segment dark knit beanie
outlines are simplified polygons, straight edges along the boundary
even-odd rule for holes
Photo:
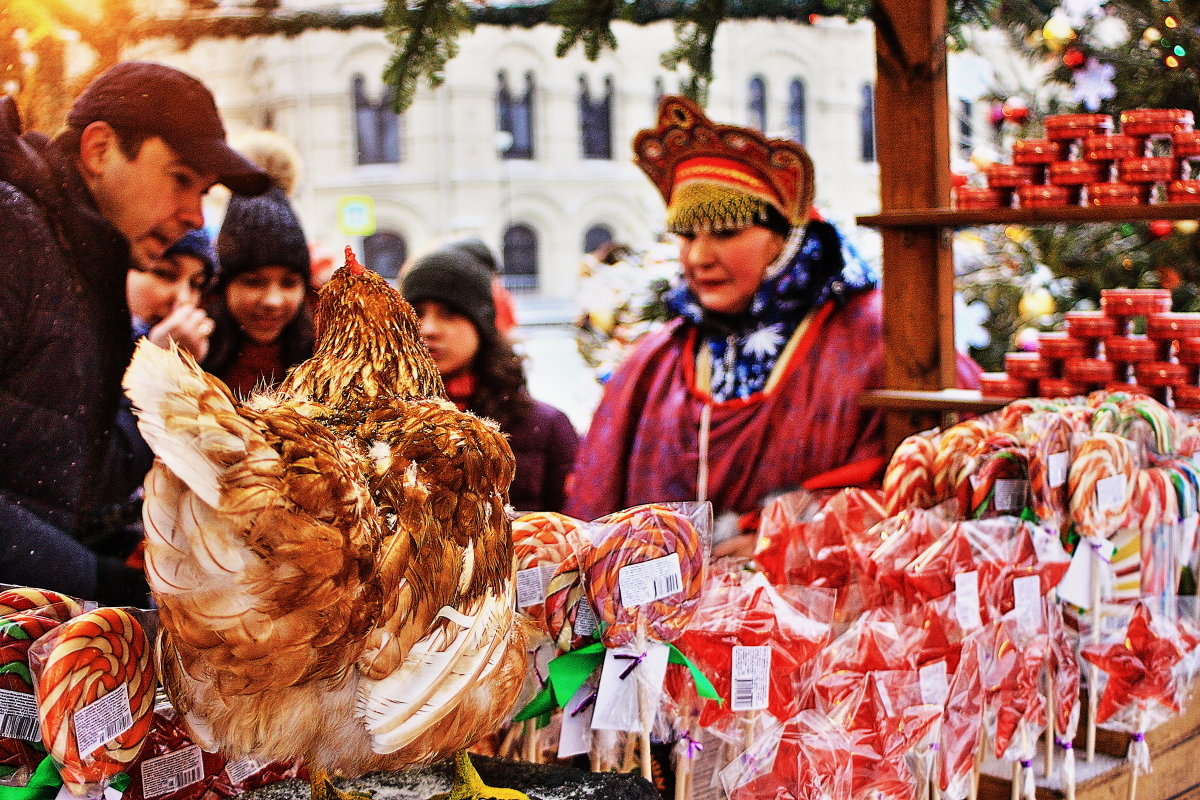
[[[495,319],[496,315],[490,272],[471,255],[456,247],[448,246],[430,253],[417,260],[401,276],[401,292],[405,299],[413,305],[426,300],[440,301],[470,318],[483,338],[494,338],[496,334]]]
[[[448,247],[460,250],[473,257],[490,272],[495,273],[500,272],[498,261],[495,254],[489,246],[479,237],[470,237],[449,243]]]
[[[168,248],[164,253],[164,257],[169,257],[177,254],[190,256],[200,260],[204,267],[204,273],[206,281],[211,280],[216,270],[216,255],[210,238],[204,228],[198,228],[190,231]]]
[[[230,199],[225,218],[217,238],[217,251],[219,262],[218,287],[223,287],[238,276],[248,271],[267,266],[282,266],[303,276],[306,283],[310,280],[310,257],[306,239],[298,219],[282,189],[273,185],[263,194],[250,198],[235,196]]]

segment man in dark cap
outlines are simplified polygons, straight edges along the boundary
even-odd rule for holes
[[[224,128],[209,89],[191,76],[165,65],[129,61],[115,66],[96,78],[70,108],[66,129],[52,141],[39,133],[22,134],[12,99],[0,98],[0,283],[0,465],[0,582],[40,586],[111,604],[145,605],[147,587],[140,571],[124,563],[134,542],[114,532],[113,517],[134,488],[116,479],[131,454],[122,451],[112,433],[121,392],[120,379],[133,351],[125,290],[132,245],[154,259],[190,230],[202,226],[201,198],[217,181],[242,194],[255,194],[266,188],[266,174],[226,145]]]

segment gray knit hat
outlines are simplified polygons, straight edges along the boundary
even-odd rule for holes
[[[310,257],[307,242],[299,221],[282,189],[273,185],[265,193],[253,198],[232,197],[217,239],[219,267],[217,286],[223,287],[236,277],[248,271],[267,266],[282,266],[302,275],[306,283],[310,280]]]
[[[473,322],[483,338],[493,338],[497,336],[495,321],[496,316],[490,272],[473,256],[454,246],[446,246],[417,259],[401,276],[401,292],[405,299],[413,305],[425,300],[439,301],[461,312]]]

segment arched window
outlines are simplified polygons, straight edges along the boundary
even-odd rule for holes
[[[804,82],[798,78],[791,81],[789,88],[788,123],[789,137],[800,144],[806,144],[806,92]]]
[[[612,116],[613,82],[611,77],[606,78],[604,84],[605,89],[603,97],[593,100],[585,77],[580,75],[579,104],[580,136],[583,158],[611,160],[612,156]]]
[[[860,131],[861,141],[861,160],[867,163],[874,162],[876,158],[873,85],[868,83],[861,87]]]
[[[969,159],[974,148],[973,111],[973,105],[970,100],[959,98],[957,111],[958,149],[962,158]]]
[[[651,112],[651,118],[655,120],[657,113],[657,109],[663,97],[666,93],[663,77],[659,76],[654,79],[654,106]]]
[[[749,126],[766,132],[767,124],[766,95],[765,80],[760,76],[754,76],[750,81],[748,95],[748,110]]]
[[[602,247],[612,242],[615,238],[613,230],[606,224],[601,223],[593,226],[588,229],[584,235],[583,248],[583,253],[593,253]]]
[[[514,223],[508,227],[504,234],[502,260],[502,281],[505,287],[516,293],[531,293],[538,289],[538,244],[537,235],[533,228],[523,223]]]
[[[501,155],[505,158],[516,159],[533,159],[533,111],[534,77],[532,72],[526,73],[524,93],[519,96],[514,94],[509,87],[506,73],[502,71],[497,74],[497,130],[508,132],[512,137],[512,145]]]
[[[358,164],[397,163],[401,160],[400,131],[400,118],[391,107],[395,89],[386,85],[378,102],[372,101],[367,95],[364,76],[356,74],[352,80],[352,92],[354,104],[354,116]]]
[[[363,260],[373,270],[388,280],[394,280],[408,257],[406,240],[401,234],[387,231],[380,231],[363,238]]]

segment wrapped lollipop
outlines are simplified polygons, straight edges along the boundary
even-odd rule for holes
[[[546,626],[545,599],[548,592],[548,585],[559,567],[579,546],[583,533],[584,522],[568,516],[552,512],[535,512],[518,517],[512,521],[512,533],[517,573],[517,606],[545,630]]]
[[[1068,475],[1069,508],[1073,520],[1084,535],[1107,537],[1116,531],[1128,511],[1137,462],[1132,446],[1127,440],[1115,434],[1100,432],[1083,442],[1076,450]]]
[[[544,608],[547,632],[560,651],[568,652],[586,644],[597,632],[597,619],[588,599],[585,587],[582,581],[578,554],[572,551],[559,565],[547,584]]]
[[[1031,506],[1035,514],[1043,524],[1052,529],[1061,532],[1069,519],[1068,492],[1067,484],[1070,462],[1070,445],[1071,429],[1069,424],[1062,416],[1052,414],[1043,419],[1030,439],[1029,484]]]
[[[140,753],[152,722],[155,681],[150,642],[144,629],[135,614],[121,608],[102,608],[81,614],[38,641],[30,654],[44,744],[58,765],[65,786],[79,797],[97,797],[117,773],[127,770]]]
[[[83,602],[71,596],[48,590],[29,587],[11,587],[0,592],[0,617],[14,612],[31,611],[38,609],[48,609],[61,621],[65,621],[85,611]]]
[[[957,487],[965,478],[970,465],[970,459],[978,443],[994,430],[992,424],[984,419],[973,419],[955,425],[945,430],[939,440],[937,453],[934,460],[934,494],[937,502],[952,497]]]
[[[1029,467],[1029,452],[1023,447],[1005,446],[990,453],[982,463],[978,471],[962,484],[960,495],[960,507],[965,517],[976,519],[1001,515],[1018,515],[1028,503]]]
[[[883,480],[883,488],[888,515],[893,515],[910,506],[926,508],[935,502],[934,483],[934,465],[938,450],[937,435],[929,433],[920,433],[909,436],[898,445],[886,469]]]
[[[0,765],[14,770],[5,783],[22,786],[44,756],[45,751],[41,744],[33,681],[29,666],[29,648],[36,640],[62,623],[55,612],[40,615],[39,611],[51,611],[49,607],[25,612],[12,611],[0,619],[0,719],[3,723],[4,736],[0,738]],[[56,608],[65,612],[61,604]]]

